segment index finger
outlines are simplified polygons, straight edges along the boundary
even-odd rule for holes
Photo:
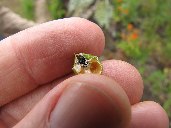
[[[0,106],[1,106],[20,96],[25,94],[34,89],[38,86],[49,82],[55,79],[63,76],[71,71],[73,61],[74,53],[83,52],[98,55],[102,53],[104,46],[104,37],[103,33],[99,27],[93,23],[81,18],[67,18],[43,24],[23,31],[4,40],[0,44],[0,102]]]

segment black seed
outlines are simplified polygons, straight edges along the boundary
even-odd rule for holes
[[[85,59],[86,58],[81,55],[76,55],[76,56],[78,60],[79,65],[80,64],[84,64],[82,65],[87,66],[88,64],[87,60]]]

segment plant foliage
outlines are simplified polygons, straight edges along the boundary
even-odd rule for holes
[[[48,7],[51,15],[53,19],[57,19],[62,18],[64,17],[66,12],[64,8],[64,4],[63,4],[62,0],[49,0],[48,3]]]
[[[30,20],[33,20],[35,16],[34,13],[35,8],[34,10],[35,5],[35,1],[33,0],[21,0],[22,9],[23,15],[24,17]]]

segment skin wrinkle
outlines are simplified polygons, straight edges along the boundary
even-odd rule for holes
[[[67,50],[70,49],[75,46],[72,46],[76,44],[77,44],[75,48],[74,48],[76,52],[77,51],[80,52],[81,49],[76,50],[78,49],[76,48],[82,47],[82,49],[86,49],[85,51],[92,51],[92,49],[86,44],[88,43],[80,43],[85,40],[85,36],[84,35],[88,33],[84,33],[85,30],[83,29],[81,36],[79,33],[81,32],[76,32],[78,33],[76,37],[75,35],[77,34],[70,32],[74,31],[74,29],[76,30],[78,29],[73,27],[73,30],[71,28],[72,24],[71,26],[70,23],[65,23],[64,30],[63,29],[62,24],[57,28],[59,31],[60,32],[55,33],[55,32],[53,33],[51,29],[48,30],[48,33],[51,33],[49,39],[47,40],[46,36],[50,34],[42,34],[41,33],[41,32],[44,27],[44,25],[39,32],[39,37],[37,34],[35,38],[38,40],[42,41],[40,42],[44,42],[48,41],[48,43],[47,48],[46,45],[42,47],[43,46],[36,46],[30,50],[32,55],[26,56],[25,58],[28,58],[33,61],[30,61],[28,62],[30,66],[31,68],[32,66],[32,71],[36,71],[33,73],[34,77],[40,77],[35,75],[39,72],[39,68],[35,68],[39,65],[34,65],[37,63],[37,59],[42,58],[42,57],[38,56],[42,54],[35,55],[32,53],[35,53],[34,50],[36,47],[40,47],[38,48],[43,50],[41,51],[46,51],[48,52],[44,52],[48,54],[45,55],[45,53],[43,56],[43,58],[49,57],[47,56],[52,56],[54,52],[55,50],[52,50],[55,48],[56,50],[56,55],[60,60],[60,54],[58,53],[63,53],[64,51],[68,51],[68,52],[67,56],[71,54],[69,53],[73,51],[69,51]],[[74,38],[69,39],[65,38],[66,39],[64,40],[60,40],[64,37],[65,37],[64,32],[70,33],[68,35],[73,35],[75,36],[69,36]],[[67,49],[64,47],[63,47],[62,43],[58,43],[54,40],[58,40],[58,42],[65,42],[65,45],[67,45]],[[77,43],[76,43],[69,41],[70,40],[72,40],[77,41]],[[47,49],[49,45],[50,46],[51,46],[49,50]],[[63,31],[65,30],[65,26],[67,27],[66,31]],[[50,24],[48,25],[51,27],[53,26]],[[96,39],[97,37],[94,37],[94,41]],[[40,44],[35,42],[34,42],[34,44]],[[40,37],[44,37],[43,39],[41,38],[40,40]],[[78,39],[80,40],[78,44],[78,41]],[[91,41],[90,42],[95,42],[93,41],[89,40]],[[36,60],[33,59],[36,57]],[[71,62],[71,57],[70,60],[69,62]],[[97,51],[99,51],[100,52],[98,48]],[[94,51],[91,53],[95,53]],[[28,29],[27,32],[29,33]],[[68,43],[67,44],[67,39],[68,41]],[[42,61],[45,62],[46,64],[46,61]],[[70,24],[70,29],[69,27]],[[90,26],[92,26],[91,24]],[[60,31],[61,29],[62,31]],[[90,41],[86,41],[88,42]],[[101,47],[100,45],[99,47]],[[64,58],[66,59],[66,57]],[[43,68],[45,68],[44,66]],[[54,28],[54,25],[53,27]],[[57,35],[59,36],[56,36]],[[20,41],[20,38],[19,39]],[[78,46],[79,45],[81,46]],[[100,49],[101,51],[101,48]],[[45,49],[47,50],[44,50]],[[31,57],[32,56],[32,59]],[[62,59],[62,56],[61,57]],[[48,58],[47,59],[48,61]],[[39,80],[40,82],[40,79]]]
[[[30,55],[25,57],[31,59],[31,61],[42,59],[46,58],[47,56],[47,58],[53,55],[56,51],[57,49],[59,50],[61,46],[59,44],[61,43],[56,43],[56,37],[57,33],[54,31],[52,31],[47,32],[51,34],[45,34],[43,31],[39,30],[40,31],[36,33],[40,33],[36,36],[35,37],[33,41],[29,41],[26,45],[24,44],[22,44],[26,46],[24,46],[24,50],[25,48],[24,53],[25,51],[30,52]],[[42,44],[34,41],[35,40],[39,40],[39,42],[48,42],[48,45],[42,46],[44,45],[40,45]],[[20,36],[17,40],[22,40],[21,35]],[[41,54],[37,54],[38,53],[34,51],[37,51]],[[29,33],[30,33],[28,29],[27,31]],[[34,44],[34,47],[31,46]],[[42,50],[37,50],[37,49],[41,49]],[[56,50],[52,50],[55,48]],[[34,29],[36,29],[35,27]],[[31,34],[33,34],[32,32]],[[29,38],[28,40],[30,40]],[[35,54],[33,54],[34,52]],[[50,53],[52,54],[49,54]]]
[[[40,57],[39,59],[37,55],[34,55],[32,54],[33,58],[28,62],[27,63],[31,66],[29,67],[33,67],[30,69],[34,72],[32,73],[34,77],[34,80],[35,78],[37,82],[38,80],[39,82],[37,83],[42,84],[42,83],[43,82],[39,81],[40,80],[36,78],[38,77],[40,76],[37,76],[37,72],[35,71],[40,68],[37,67],[39,67],[38,63],[39,64],[43,66],[43,63],[44,64],[45,67],[46,65],[45,66],[44,62],[46,61],[41,61]],[[45,52],[44,53],[43,56],[47,56],[48,52],[48,50],[42,50],[46,48],[44,48],[41,50]],[[53,55],[51,55],[48,57],[47,57],[42,58],[48,61],[48,59],[51,58],[49,57]],[[26,56],[26,58],[31,58],[28,56]],[[39,49],[41,48],[38,46],[36,46],[40,48],[37,49]],[[38,52],[42,53],[40,51],[40,50]],[[35,51],[33,53],[37,53]],[[49,40],[48,45],[50,42]],[[33,49],[33,51],[35,47],[36,48],[35,46]],[[51,48],[50,51],[52,51]],[[48,48],[47,46],[46,49]],[[38,54],[41,55],[43,54]],[[39,44],[38,42],[37,44]]]
[[[5,43],[1,43],[0,46],[1,44],[0,53],[1,53],[0,56],[0,62],[5,63],[7,60],[8,62],[9,56],[12,56],[10,59],[14,56],[12,55],[13,53],[10,46]],[[17,65],[14,63],[7,63],[9,64],[4,64],[2,65],[1,63],[0,67],[1,71],[0,69],[0,79],[2,78],[7,74],[11,72],[13,72],[11,71],[15,69],[14,68],[18,66],[19,65]],[[4,54],[2,50],[6,47],[8,47],[8,51],[4,51],[6,52]],[[0,80],[0,83],[3,81],[4,80]],[[4,70],[5,69],[7,70]]]
[[[36,70],[37,66],[33,66],[33,67],[36,67],[32,69],[30,68],[31,71]],[[33,60],[33,63],[34,63],[34,61],[35,61],[35,63],[37,63],[37,59],[36,60]],[[54,41],[53,41],[54,39],[51,42],[54,44],[55,44]],[[57,49],[61,49],[57,47]],[[48,51],[48,50],[44,50],[44,51]],[[25,57],[23,57],[24,59]],[[46,59],[48,59],[48,57]],[[26,64],[27,62],[25,62]],[[47,42],[50,43],[50,42]],[[34,75],[31,75],[34,76]],[[39,44],[39,43],[38,43]],[[57,43],[56,43],[57,44]],[[49,45],[48,45],[49,46]],[[59,46],[60,47],[60,46]],[[47,47],[46,47],[47,48]],[[30,50],[30,49],[29,49]],[[59,57],[59,56],[58,56]],[[39,61],[39,60],[38,61]],[[41,63],[41,62],[40,63]],[[30,67],[30,66],[29,66]],[[33,74],[33,73],[32,73]]]
[[[3,79],[3,80],[0,81],[0,85],[2,93],[1,91],[0,95],[1,94],[0,102],[0,106],[2,105],[1,103],[6,103],[6,100],[11,98],[11,90],[13,90],[17,89],[16,92],[17,93],[21,92],[22,88],[18,88],[17,84],[14,83],[19,82],[22,84],[23,82],[23,76],[17,77],[17,76],[16,72],[20,72],[23,73],[23,69],[21,63],[19,63],[19,60],[16,60],[15,63],[12,63],[12,61],[9,61],[9,63],[5,65],[6,64],[3,64],[7,67],[5,68],[2,67],[2,72],[4,69],[8,69],[6,71],[8,71],[8,72],[6,72],[6,75],[1,73],[0,78],[1,79]],[[8,46],[8,51],[9,49],[11,54],[8,54],[8,58],[13,59],[11,58],[16,57],[15,52],[14,54],[14,50],[10,42],[7,46],[7,44],[4,44],[7,48]],[[6,84],[7,82],[12,85],[17,85],[15,86],[11,86],[10,89],[8,85],[7,87]],[[11,77],[12,75],[14,79],[15,77],[15,81],[11,81]],[[2,46],[1,48],[3,49],[3,44],[0,46]],[[6,39],[10,41],[10,38]],[[9,70],[10,68],[11,71],[9,73]],[[1,98],[4,97],[6,98]],[[15,66],[15,70],[14,68]],[[12,71],[11,69],[12,67]],[[13,66],[10,66],[11,65]],[[5,81],[4,79],[5,78]],[[26,80],[27,82],[27,79]],[[24,93],[24,90],[23,91]]]
[[[0,110],[0,119],[4,124],[8,124],[8,128],[10,125],[11,127],[15,125],[14,122],[17,122],[17,120],[14,116],[10,116],[12,115],[10,114],[6,111],[1,111],[1,108]],[[2,119],[2,117],[3,117],[3,118]],[[6,122],[7,121],[9,122]]]
[[[18,47],[17,46],[15,40],[12,40],[12,38],[9,38],[9,39],[11,43],[10,43],[15,54],[16,58],[18,61],[20,65],[24,71],[27,77],[31,80],[33,85],[36,86],[34,85],[38,85],[38,80],[37,82],[33,75],[33,72],[31,68],[27,62],[25,58],[21,52],[20,48]]]
[[[2,103],[6,103],[6,100],[10,100],[11,102],[11,96],[14,96],[12,95],[11,95],[11,91],[15,90],[15,93],[13,94],[22,94],[27,92],[28,88],[26,88],[23,86],[13,86],[9,87],[9,86],[3,86],[5,87],[0,89],[2,89],[1,97],[4,97],[0,99],[1,104]],[[12,81],[8,84],[15,85],[17,84],[15,83],[25,84],[25,81],[23,81],[23,76],[19,76],[15,74],[17,73],[13,72],[10,74],[8,75],[12,75],[15,80],[16,81]],[[34,88],[32,86],[31,85],[29,88],[30,90]],[[9,81],[7,78],[6,81]],[[5,81],[4,80],[4,85],[5,85]],[[2,85],[1,87],[3,87]],[[10,79],[10,76],[9,77]],[[27,80],[26,81],[27,83]]]

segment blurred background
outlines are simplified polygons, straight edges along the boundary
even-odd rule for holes
[[[22,30],[40,23],[46,22],[52,20],[66,17],[77,16],[85,18],[90,20],[98,24],[103,30],[105,34],[106,40],[106,46],[103,54],[101,58],[102,60],[107,59],[118,59],[126,61],[130,63],[136,67],[140,72],[143,78],[145,88],[144,93],[143,100],[153,100],[160,103],[164,108],[167,112],[171,120],[171,0],[0,0],[0,39],[8,36],[18,32]]]

